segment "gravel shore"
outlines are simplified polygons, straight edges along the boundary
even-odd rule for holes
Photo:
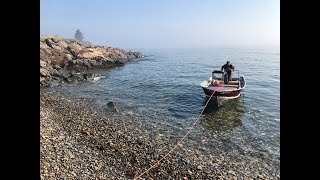
[[[149,129],[154,127],[151,123],[142,125],[134,122],[126,116],[122,116],[115,112],[108,111],[96,105],[91,100],[72,96],[65,92],[56,91],[48,89],[40,91],[40,131],[41,135],[40,144],[40,165],[41,179],[132,179],[147,169],[168,152],[181,138],[159,133],[150,133]],[[209,152],[200,148],[195,141],[191,141],[187,140],[162,162],[158,167],[143,175],[141,179],[280,179],[280,160],[265,153],[256,153],[244,152],[238,149],[228,146],[227,142],[222,142],[218,138],[206,143],[209,143],[210,148]]]

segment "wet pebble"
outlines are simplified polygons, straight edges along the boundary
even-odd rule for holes
[[[150,167],[165,155],[175,144],[180,138],[166,130],[158,130],[156,124],[146,124],[142,126],[126,115],[106,112],[87,99],[74,97],[65,92],[49,90],[40,93],[40,179],[132,179]],[[188,139],[154,169],[141,177],[147,179],[218,179],[254,179],[267,177],[271,179],[280,179],[280,159],[273,160],[267,153],[255,154],[246,153],[242,154],[218,138],[222,134],[215,134],[211,140]],[[257,162],[252,162],[251,158],[256,158]],[[125,128],[122,122],[125,121]]]

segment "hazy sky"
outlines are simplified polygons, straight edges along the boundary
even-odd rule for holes
[[[48,35],[59,35],[73,39],[75,31],[79,28],[84,35],[85,40],[101,45],[106,45],[123,48],[155,48],[172,47],[177,48],[182,47],[201,47],[237,45],[280,45],[280,0],[181,0],[40,0],[40,33]]]

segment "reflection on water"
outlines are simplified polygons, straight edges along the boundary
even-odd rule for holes
[[[241,119],[244,112],[243,99],[241,95],[240,97],[235,99],[229,100],[225,102],[223,106],[218,107],[216,102],[215,100],[211,100],[208,104],[206,108],[203,113],[203,118],[201,119],[201,123],[204,128],[213,130],[214,131],[225,131],[240,126],[242,126]],[[205,98],[203,102],[203,106],[204,106],[209,98]]]

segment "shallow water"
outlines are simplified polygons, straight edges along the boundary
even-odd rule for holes
[[[243,94],[240,98],[232,100],[219,108],[209,103],[199,123],[189,137],[193,141],[207,141],[217,135],[245,151],[266,152],[279,157],[280,155],[280,48],[274,48],[209,48],[207,49],[134,49],[144,53],[147,57],[138,59],[124,66],[106,70],[94,70],[106,77],[96,82],[90,82],[79,85],[61,87],[75,95],[94,99],[99,105],[104,106],[111,101],[115,102],[121,114],[129,117],[138,123],[154,124],[157,131],[164,131],[181,138],[202,110],[207,100],[199,84],[211,76],[211,70],[219,69],[228,59],[246,80],[247,84]]]

